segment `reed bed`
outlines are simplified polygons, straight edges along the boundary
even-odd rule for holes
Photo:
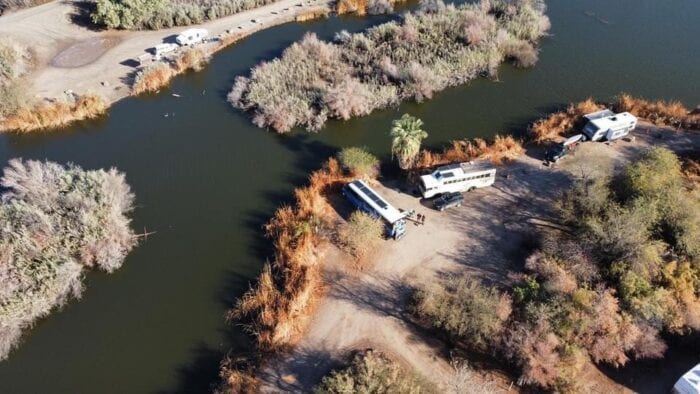
[[[416,163],[415,170],[423,172],[427,169],[456,162],[463,162],[480,159],[489,160],[495,164],[499,165],[509,161],[515,160],[525,152],[521,142],[510,136],[504,136],[496,135],[493,142],[489,143],[482,139],[477,138],[472,141],[468,140],[457,140],[452,142],[452,145],[440,152],[431,151],[426,149],[422,150]]]
[[[210,59],[211,55],[200,48],[188,48],[168,63],[161,63],[149,66],[141,70],[137,73],[132,86],[132,95],[139,95],[145,93],[156,92],[167,86],[174,77],[189,70],[200,71],[207,64]]]
[[[582,126],[583,115],[603,109],[604,105],[596,103],[593,99],[589,98],[581,102],[569,105],[566,110],[553,113],[547,117],[539,120],[532,124],[530,128],[530,133],[534,142],[541,143],[557,140],[566,134],[571,132],[576,126]]]
[[[273,350],[292,344],[302,330],[308,316],[308,311],[321,287],[318,247],[326,237],[326,230],[329,226],[331,209],[324,195],[329,190],[350,179],[343,172],[336,159],[331,158],[322,169],[311,174],[309,185],[295,190],[296,202],[293,206],[285,206],[278,209],[272,219],[265,227],[266,233],[273,241],[275,249],[273,261],[265,264],[257,284],[246,293],[228,315],[228,319],[238,319],[250,316],[251,322],[246,326],[254,336],[262,349]]]
[[[59,101],[48,103],[41,103],[29,108],[21,108],[0,121],[0,130],[5,130],[21,132],[26,132],[59,127],[64,126],[76,121],[96,118],[106,113],[108,105],[105,99],[97,95],[90,94],[79,96],[71,102],[65,101]]]
[[[636,116],[647,120],[657,125],[697,130],[700,129],[700,113],[692,112],[679,101],[669,101],[659,100],[653,101],[640,98],[636,98],[628,94],[623,93],[613,105],[616,111],[621,112],[629,112]]]

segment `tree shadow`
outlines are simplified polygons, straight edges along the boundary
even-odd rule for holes
[[[103,31],[102,27],[94,23],[91,15],[96,11],[96,5],[95,1],[81,0],[72,1],[68,0],[64,3],[73,5],[74,11],[69,16],[72,24],[94,31]]]

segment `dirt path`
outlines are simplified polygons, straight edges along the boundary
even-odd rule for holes
[[[531,150],[515,163],[499,168],[496,185],[469,193],[462,208],[440,213],[422,205],[416,197],[398,191],[390,184],[378,186],[377,191],[394,205],[404,209],[414,209],[427,216],[426,225],[416,226],[410,223],[406,236],[399,241],[385,241],[376,256],[372,267],[362,272],[347,267],[347,257],[334,247],[326,259],[325,266],[328,288],[303,339],[295,349],[271,361],[262,370],[263,392],[307,392],[331,369],[345,362],[352,351],[373,348],[387,353],[413,367],[439,388],[452,374],[444,345],[414,322],[407,309],[411,289],[453,272],[468,272],[490,282],[505,282],[509,271],[519,271],[532,239],[551,219],[550,202],[582,172],[603,171],[613,166],[619,166],[651,145],[665,145],[677,151],[700,147],[700,133],[675,134],[669,131],[658,132],[647,124],[639,130],[636,143],[621,141],[611,145],[600,143],[584,144],[574,156],[565,158],[555,170],[541,164],[542,151]],[[592,365],[586,379],[592,382],[591,392],[627,392],[631,391],[611,380]],[[500,374],[485,377],[494,381],[497,388],[508,392],[510,379]]]
[[[7,14],[0,17],[0,36],[12,38],[32,49],[36,55],[36,68],[31,77],[38,97],[60,98],[68,89],[78,93],[98,93],[113,102],[129,95],[127,81],[135,69],[129,60],[143,54],[145,50],[190,27],[202,27],[208,29],[211,36],[216,36],[229,30],[246,35],[279,24],[294,20],[296,15],[328,3],[328,0],[280,0],[272,4],[195,26],[181,27],[155,31],[94,31],[71,22],[78,11],[71,1],[55,1],[39,6]]]

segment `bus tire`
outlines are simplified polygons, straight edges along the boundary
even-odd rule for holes
[[[467,192],[471,192],[475,190],[476,188],[477,187],[474,186],[470,187],[467,191]]]

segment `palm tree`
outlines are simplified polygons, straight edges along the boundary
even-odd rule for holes
[[[392,156],[397,158],[399,163],[400,168],[405,170],[411,168],[415,162],[420,151],[421,141],[427,137],[428,133],[422,129],[423,125],[423,121],[408,114],[404,114],[401,118],[393,121],[391,132],[390,134],[392,138],[391,148]]]

